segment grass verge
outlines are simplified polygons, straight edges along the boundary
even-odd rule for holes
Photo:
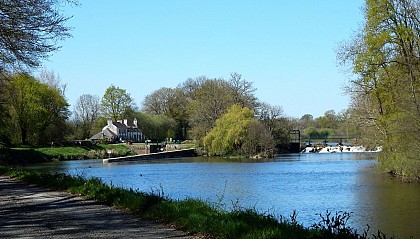
[[[337,214],[331,218],[327,211],[326,216],[322,216],[322,221],[310,228],[306,228],[299,224],[291,217],[292,221],[281,218],[276,218],[271,215],[260,213],[253,209],[237,208],[229,212],[219,209],[214,205],[197,199],[175,200],[167,198],[160,191],[148,193],[136,191],[137,190],[117,188],[112,185],[107,185],[97,178],[86,179],[80,176],[71,176],[64,174],[50,174],[33,171],[0,167],[0,174],[9,176],[27,182],[55,190],[65,191],[82,196],[87,199],[92,199],[104,204],[130,211],[141,218],[171,224],[192,234],[202,235],[213,238],[301,238],[309,238],[313,239],[324,238],[355,238],[359,239],[367,238],[367,232],[361,235],[344,225],[349,214]],[[378,232],[378,234],[370,238],[387,238]]]
[[[38,147],[4,148],[0,148],[0,164],[23,164],[44,162],[53,161],[75,160],[86,159],[93,159],[111,157],[124,156],[132,154],[131,150],[124,145],[115,145],[100,145],[78,146],[43,147]]]

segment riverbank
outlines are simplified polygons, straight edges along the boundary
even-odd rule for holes
[[[159,145],[148,145],[142,144],[106,144],[63,146],[37,147],[0,148],[0,165],[25,165],[34,163],[38,163],[56,161],[82,160],[89,159],[107,159],[111,158],[116,159],[120,159],[127,158],[127,160],[134,159],[138,156],[143,157],[153,154],[151,148],[153,146],[155,150],[160,149]],[[161,156],[175,157],[196,156],[194,145],[188,144],[169,144],[165,146],[165,154],[161,154]]]
[[[184,149],[168,151],[164,151],[155,153],[150,153],[135,155],[119,157],[109,158],[105,158],[103,159],[103,163],[115,163],[119,162],[136,161],[144,160],[149,159],[155,159],[172,158],[189,157],[193,157],[197,156],[196,150],[193,148],[191,149]]]
[[[123,189],[110,185],[106,185],[97,179],[84,179],[80,177],[73,177],[63,174],[46,174],[1,168],[1,174],[6,175],[55,190],[63,190],[82,196],[87,199],[126,210],[143,219],[158,221],[177,226],[177,227],[194,234],[206,235],[218,238],[369,238],[358,235],[344,224],[333,220],[321,220],[317,227],[306,228],[300,225],[293,216],[289,219],[257,212],[252,209],[236,208],[230,212],[222,211],[217,205],[193,199],[179,200],[172,200],[164,196],[162,192],[147,193]],[[345,219],[345,214],[334,217],[341,220]]]
[[[64,146],[56,147],[58,146],[44,147],[30,147],[8,148],[0,148],[0,165],[24,165],[34,163],[57,161],[77,160],[92,159],[111,157],[117,157],[130,155],[134,154],[129,148],[121,144],[111,144],[107,145],[99,145],[77,146]]]
[[[195,237],[187,235],[186,233],[169,226],[136,218],[132,214],[110,207],[99,204],[91,200],[86,200],[80,197],[64,192],[52,191],[22,183],[6,176],[0,176],[0,214],[3,218],[0,222],[0,237],[3,238],[179,238],[186,239]]]

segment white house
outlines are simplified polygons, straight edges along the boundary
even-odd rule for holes
[[[112,122],[112,120],[107,120],[107,126],[103,127],[102,131],[89,138],[93,141],[97,141],[101,140],[106,139],[111,142],[122,142],[126,141],[137,142],[142,142],[145,138],[137,123],[137,119],[134,119],[132,123],[128,123],[127,119],[122,120],[118,120],[117,122]]]

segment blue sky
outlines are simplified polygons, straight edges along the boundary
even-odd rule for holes
[[[349,79],[336,64],[336,52],[340,42],[350,39],[352,33],[360,27],[363,19],[361,9],[363,0],[311,0],[291,1],[269,0],[258,1],[254,0],[122,0],[118,1],[86,0],[78,7],[66,7],[65,14],[74,16],[67,24],[73,28],[72,37],[61,43],[62,48],[43,63],[45,68],[58,74],[62,82],[67,84],[67,99],[72,106],[82,94],[92,94],[102,97],[107,87],[112,84],[128,91],[140,107],[145,96],[162,87],[175,87],[187,79],[204,75],[210,78],[229,78],[231,72],[237,72],[257,88],[256,95],[263,102],[283,107],[285,116],[298,117],[308,113],[316,117],[323,115],[326,110],[334,110],[338,113],[348,107],[349,97],[344,94],[343,87]]]

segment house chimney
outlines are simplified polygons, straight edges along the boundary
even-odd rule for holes
[[[133,121],[134,126],[138,128],[137,121],[137,119],[135,117]]]
[[[124,125],[128,126],[128,122],[127,119],[124,119]]]
[[[108,126],[111,126],[112,124],[112,120],[108,119],[107,122]]]

